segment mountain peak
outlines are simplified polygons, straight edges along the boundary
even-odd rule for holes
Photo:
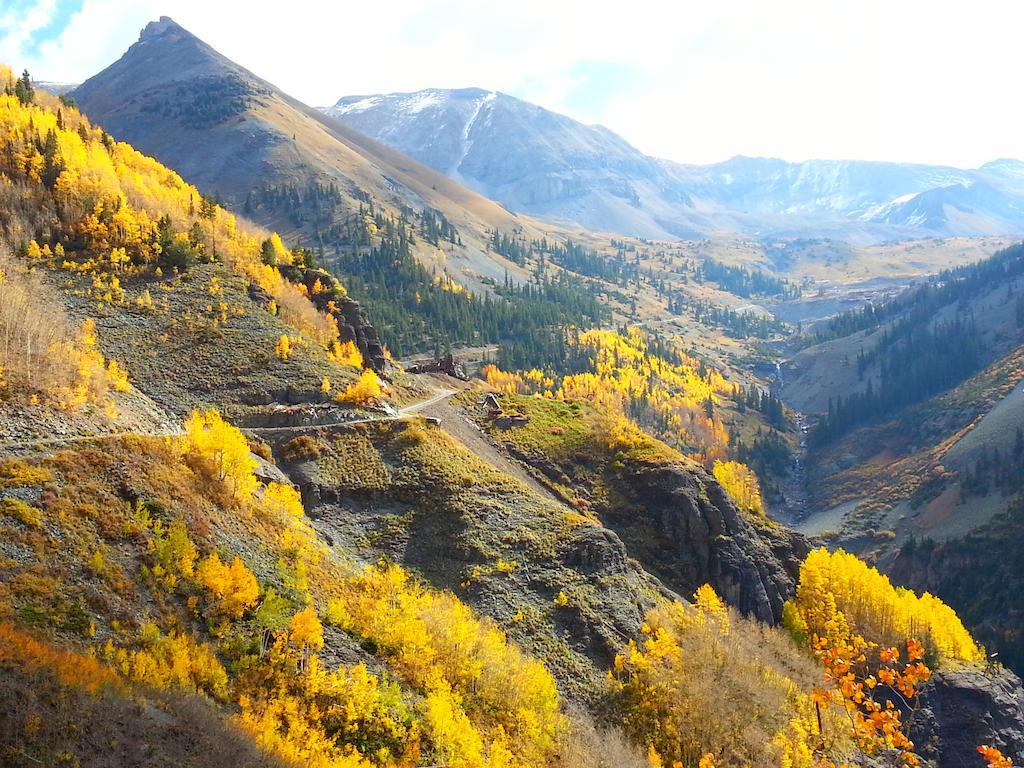
[[[143,42],[162,37],[169,33],[181,35],[186,35],[190,34],[169,16],[160,16],[158,20],[149,22],[140,33],[139,42]]]

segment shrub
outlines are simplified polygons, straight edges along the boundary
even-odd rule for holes
[[[0,463],[0,488],[10,488],[42,485],[54,479],[52,474],[47,468],[31,465],[20,459],[9,459]]]
[[[308,435],[300,435],[291,439],[282,445],[280,451],[282,459],[287,462],[296,462],[316,460],[324,453],[326,447],[320,440]]]
[[[382,392],[380,381],[375,372],[368,369],[363,371],[359,379],[348,387],[348,388],[336,398],[341,402],[357,405],[363,405],[370,404],[381,398]]]
[[[28,526],[36,528],[41,527],[41,514],[40,510],[19,499],[11,498],[4,498],[0,500],[0,512],[7,516],[13,517]]]

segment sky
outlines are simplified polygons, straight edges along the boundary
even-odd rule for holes
[[[41,80],[80,82],[118,59],[148,21],[167,15],[232,59],[301,100],[320,107],[347,95],[473,86],[503,91],[580,120],[608,127],[648,154],[688,163],[713,163],[739,154],[799,160],[825,158],[919,162],[972,167],[999,157],[1024,158],[1024,99],[1020,99],[1020,35],[1024,25],[1024,4],[1015,0],[653,0],[517,0],[501,3],[472,0],[389,0],[385,2],[305,0],[0,0],[0,60]]]

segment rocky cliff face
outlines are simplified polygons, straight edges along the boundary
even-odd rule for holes
[[[336,288],[323,289],[323,285],[330,285],[334,279],[320,270],[294,267],[284,267],[281,272],[291,281],[305,286],[307,293],[319,310],[333,315],[337,319],[340,342],[354,342],[362,354],[365,365],[378,373],[385,373],[386,359],[383,346],[376,329],[371,323],[362,305]],[[320,288],[315,290],[314,286],[320,282]]]
[[[920,696],[921,709],[914,717],[910,734],[920,756],[936,767],[980,765],[977,746],[983,744],[997,747],[1017,765],[1024,759],[1024,688],[1016,675],[1001,667],[988,670],[965,667],[935,674]]]
[[[632,555],[671,588],[688,596],[701,585],[709,582],[726,601],[744,613],[769,622],[779,621],[784,601],[793,595],[800,564],[810,549],[803,537],[769,521],[755,522],[740,512],[716,480],[696,464],[689,468],[633,462],[625,465],[616,475],[616,499],[599,512],[604,523],[621,536]]]

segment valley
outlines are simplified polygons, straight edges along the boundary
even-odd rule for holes
[[[333,768],[831,768],[850,765],[1010,768],[1024,757],[1024,641],[1020,638],[1024,481],[1024,165],[1001,159],[969,170],[943,165],[740,157],[701,166],[646,155],[617,135],[492,89],[463,88],[345,97],[320,111],[233,61],[168,17],[160,17],[114,62],[72,88],[0,69],[0,765]]]

